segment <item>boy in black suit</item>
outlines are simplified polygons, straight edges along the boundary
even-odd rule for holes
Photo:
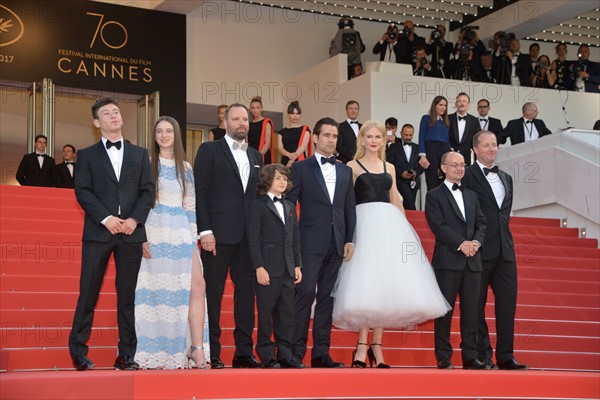
[[[35,138],[35,152],[24,155],[20,163],[16,173],[16,178],[21,186],[30,186],[53,187],[55,176],[55,160],[46,154],[47,137],[43,135],[37,135]]]
[[[63,145],[62,157],[63,155],[63,162],[56,164],[55,187],[60,188],[74,188],[74,177],[75,161],[76,152],[75,147],[69,144]]]
[[[299,231],[295,207],[291,202],[282,198],[291,188],[288,169],[280,164],[270,164],[262,169],[257,190],[260,197],[255,200],[249,210],[247,232],[251,262],[257,277],[256,297],[258,313],[258,336],[256,350],[263,363],[262,368],[303,368],[304,364],[292,357],[291,348],[294,332],[294,317],[295,285],[302,281]],[[275,343],[270,339],[274,330]],[[278,351],[275,359],[275,346]]]

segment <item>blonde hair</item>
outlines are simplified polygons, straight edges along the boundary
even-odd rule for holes
[[[361,127],[358,134],[356,146],[357,148],[356,152],[354,156],[354,160],[362,158],[365,154],[366,150],[363,145],[363,141],[367,132],[373,128],[378,129],[381,134],[384,141],[378,151],[378,157],[383,161],[385,161],[385,142],[386,134],[385,127],[379,122],[375,120],[367,120]]]

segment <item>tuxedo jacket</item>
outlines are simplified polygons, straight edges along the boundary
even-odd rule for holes
[[[600,91],[598,87],[600,84],[600,63],[595,62],[591,61],[588,61],[586,72],[588,72],[589,76],[585,81],[585,92],[599,93]]]
[[[419,160],[419,154],[418,145],[414,143],[411,143],[411,155],[409,159],[407,159],[403,146],[403,141],[399,139],[389,147],[386,152],[386,158],[395,168],[397,185],[411,182],[409,180],[402,178],[402,172],[413,170],[417,172],[418,177],[423,171],[418,162]],[[420,179],[416,178],[416,188],[420,188]]]
[[[99,143],[78,151],[78,160],[74,173],[74,185],[76,198],[85,213],[83,235],[83,241],[92,241],[109,242],[113,236],[101,222],[108,216],[119,216],[123,219],[132,218],[138,221],[138,226],[131,235],[122,235],[125,242],[143,242],[147,240],[144,225],[151,207],[155,194],[155,184],[151,174],[149,158],[147,150],[123,141],[123,162],[118,180],[107,152],[101,140]]]
[[[513,186],[512,177],[500,169],[497,175],[505,189],[505,194],[504,199],[500,207],[498,205],[490,184],[478,164],[474,164],[467,168],[461,184],[476,193],[478,198],[481,209],[486,219],[487,226],[486,233],[481,252],[483,260],[493,260],[501,257],[504,261],[511,262],[516,262],[515,255],[513,238],[509,226],[513,195]]]
[[[70,172],[67,165],[63,162],[55,165],[55,187],[60,188],[74,188],[74,176],[71,176]],[[73,171],[75,171],[75,162],[73,165]]]
[[[54,186],[55,172],[55,160],[51,157],[47,155],[44,155],[44,161],[40,169],[37,153],[33,152],[23,156],[16,173],[16,180],[23,186],[33,186],[52,187]]]
[[[468,189],[463,190],[464,205],[466,220],[463,216],[453,196],[446,185],[443,183],[439,186],[427,192],[425,213],[429,226],[435,237],[435,244],[432,265],[434,269],[443,270],[462,270],[467,266],[472,271],[482,271],[481,257],[486,231],[486,220],[481,210],[476,193]],[[467,257],[458,249],[463,242],[477,240],[483,245],[474,257]]]
[[[198,233],[211,230],[215,236],[218,244],[236,244],[241,242],[245,236],[246,231],[245,227],[247,212],[252,202],[256,197],[256,189],[259,179],[259,174],[262,163],[262,155],[256,150],[248,146],[247,153],[249,164],[249,171],[242,171],[248,174],[248,182],[245,192],[243,187],[239,169],[226,140],[222,139],[218,141],[205,142],[199,148],[195,160],[194,171],[196,194],[196,209]]]
[[[528,54],[520,53],[517,58],[515,74],[519,78],[520,86],[526,86],[530,87],[532,86],[530,73],[532,73],[531,58]],[[498,57],[494,56],[493,66],[496,71],[501,70],[503,71],[497,83],[502,84],[511,84],[512,61],[503,55]],[[508,68],[503,68],[505,64]]]
[[[507,138],[511,138],[511,146],[525,141],[525,134],[524,119],[520,118],[508,122],[506,127],[503,132],[502,137],[501,143],[505,143]],[[540,137],[553,133],[548,129],[543,121],[544,120],[536,119],[533,122],[538,132]]]
[[[323,174],[314,155],[309,158],[293,164],[291,170],[291,177],[293,186],[287,197],[294,205],[297,201],[301,209],[299,223],[301,250],[305,254],[319,254],[326,253],[330,245],[331,233],[333,229],[337,252],[342,257],[345,243],[352,243],[356,222],[355,198],[352,177],[352,169],[341,163],[336,163],[336,179],[333,203],[331,202]]]
[[[338,136],[338,140],[336,145],[336,149],[338,153],[337,158],[345,164],[349,161],[353,159],[356,152],[356,146],[357,136],[354,132],[349,122],[347,120],[339,123]],[[362,125],[359,122],[358,127],[359,131]]]
[[[286,274],[295,277],[295,267],[301,267],[300,242],[298,223],[295,206],[288,200],[283,200],[285,223],[281,218],[274,203],[268,195],[264,195],[254,200],[249,210],[246,229],[251,263],[254,269],[264,267],[271,277],[280,277]]]
[[[373,49],[373,54],[379,54],[379,61],[387,61],[386,56],[389,43],[386,40],[382,45],[378,39]],[[393,50],[395,54],[396,60],[397,63],[401,63],[406,58],[405,54],[404,54],[406,50],[404,45],[403,47],[399,39],[393,46]],[[408,63],[412,63],[412,60]]]
[[[449,125],[450,123],[449,132],[449,137],[450,145],[454,150],[460,152],[463,156],[465,162],[468,166],[471,162],[471,150],[474,135],[481,130],[478,118],[475,117],[469,114],[466,115],[466,120],[465,129],[461,140],[459,142],[459,137],[457,113],[456,112],[448,115]]]

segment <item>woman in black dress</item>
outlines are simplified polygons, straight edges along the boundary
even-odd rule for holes
[[[531,75],[532,86],[540,88],[553,88],[555,83],[553,75],[550,70],[550,61],[548,56],[542,55],[537,59],[535,71]]]
[[[272,150],[273,145],[273,141],[274,125],[271,119],[263,117],[262,113],[263,111],[262,99],[259,95],[252,98],[249,109],[250,113],[251,121],[249,125],[248,140],[248,145],[259,151],[263,157],[263,165],[274,163]]]
[[[279,132],[278,149],[281,156],[281,164],[290,167],[294,163],[312,155],[312,148],[310,138],[310,128],[306,125],[300,125],[299,121],[302,113],[298,101],[292,101],[287,109],[289,122],[288,127],[284,128]]]
[[[217,115],[219,122],[219,127],[213,129],[209,131],[208,141],[218,140],[222,139],[225,135],[226,131],[225,130],[225,110],[229,107],[225,104],[218,106]]]

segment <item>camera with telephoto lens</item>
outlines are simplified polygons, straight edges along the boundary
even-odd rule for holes
[[[471,43],[476,37],[475,29],[476,31],[480,28],[477,26],[468,25],[463,27],[460,30],[460,32],[464,32],[463,41],[469,43]]]
[[[544,68],[548,67],[548,66],[546,62],[540,62],[539,66],[540,68]]]
[[[428,62],[427,58],[424,57],[420,59],[420,62],[421,66],[424,66],[428,64]]]
[[[394,24],[390,24],[388,27],[387,32],[388,38],[393,41],[395,41],[398,37],[398,32]]]
[[[586,67],[581,57],[581,54],[578,54],[578,58],[577,62],[573,64],[572,69],[574,74],[579,74],[577,73],[581,72],[585,71]]]
[[[442,32],[438,29],[436,29],[432,31],[431,36],[431,40],[435,42],[439,42],[440,41],[442,37]]]
[[[408,38],[412,33],[411,29],[408,27],[406,27],[404,28],[402,33],[404,38],[408,39]]]
[[[515,34],[513,33],[509,33],[502,31],[498,31],[495,36],[497,36],[496,43],[497,45],[500,49],[500,54],[504,55],[508,50],[511,41],[516,38]]]

